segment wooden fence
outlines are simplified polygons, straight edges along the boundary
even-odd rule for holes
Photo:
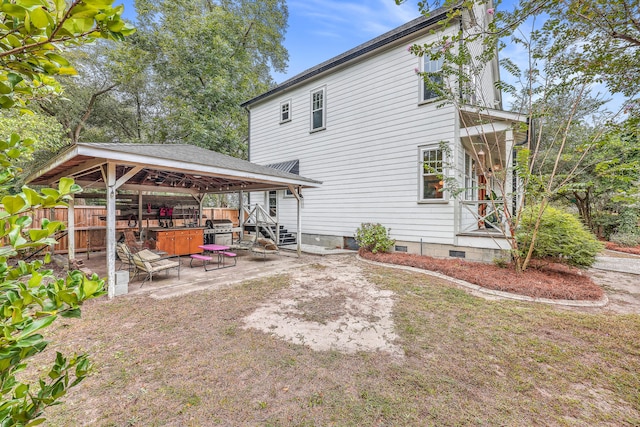
[[[106,249],[106,207],[96,206],[79,206],[75,205],[75,238],[76,252],[84,252],[101,251]],[[32,212],[33,228],[39,228],[43,219],[61,221],[67,224],[68,208],[61,207],[50,209],[40,209]],[[227,219],[232,221],[235,227],[239,226],[238,210],[230,208],[203,208],[203,218],[201,222],[204,226],[205,219]],[[55,248],[55,253],[68,253],[68,241],[66,235],[59,240]],[[132,228],[138,229],[138,224],[132,225],[126,220],[117,220],[116,225],[116,232],[124,231],[125,229]],[[159,226],[158,220],[153,219],[145,220],[142,225],[143,228]],[[176,226],[182,225],[178,219]]]

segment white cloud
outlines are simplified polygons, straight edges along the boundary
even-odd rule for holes
[[[393,0],[355,1],[316,0],[299,1],[294,0],[289,3],[290,14],[303,18],[311,31],[325,35],[333,33],[336,38],[352,39],[356,41],[355,45],[384,33],[419,16],[418,8],[413,0],[398,7]]]

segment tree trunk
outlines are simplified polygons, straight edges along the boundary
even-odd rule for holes
[[[593,226],[591,213],[590,198],[590,189],[587,189],[584,196],[582,198],[576,190],[573,193],[575,199],[575,203],[578,209],[580,217],[581,217],[584,223],[590,230],[594,231]]]

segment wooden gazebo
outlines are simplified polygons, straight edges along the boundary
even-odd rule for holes
[[[70,177],[83,187],[104,188],[106,192],[107,215],[106,219],[107,229],[106,243],[108,280],[108,294],[111,299],[115,294],[116,194],[118,190],[137,191],[141,202],[143,192],[154,193],[189,194],[196,200],[202,210],[204,195],[211,193],[240,193],[240,201],[244,192],[263,191],[287,189],[298,199],[297,232],[301,237],[301,188],[318,187],[320,182],[274,168],[256,164],[199,147],[181,144],[77,143],[58,155],[26,181],[31,184],[53,186],[63,177]],[[73,221],[74,214],[69,214],[69,257],[74,258]],[[138,203],[139,218],[142,218],[142,203]],[[300,238],[298,238],[298,251],[300,251]]]

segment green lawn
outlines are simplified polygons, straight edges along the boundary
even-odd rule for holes
[[[539,305],[505,301],[493,302],[471,296],[441,281],[426,276],[362,264],[366,277],[378,286],[395,292],[394,318],[400,345],[407,356],[399,360],[383,353],[344,354],[334,351],[316,352],[243,327],[243,318],[290,281],[285,275],[247,283],[230,289],[204,292],[161,301],[140,297],[97,301],[85,307],[82,320],[67,320],[57,329],[51,349],[90,351],[96,366],[95,374],[64,398],[65,403],[48,411],[49,425],[144,426],[254,426],[334,426],[575,425],[640,425],[640,315],[589,314]]]

